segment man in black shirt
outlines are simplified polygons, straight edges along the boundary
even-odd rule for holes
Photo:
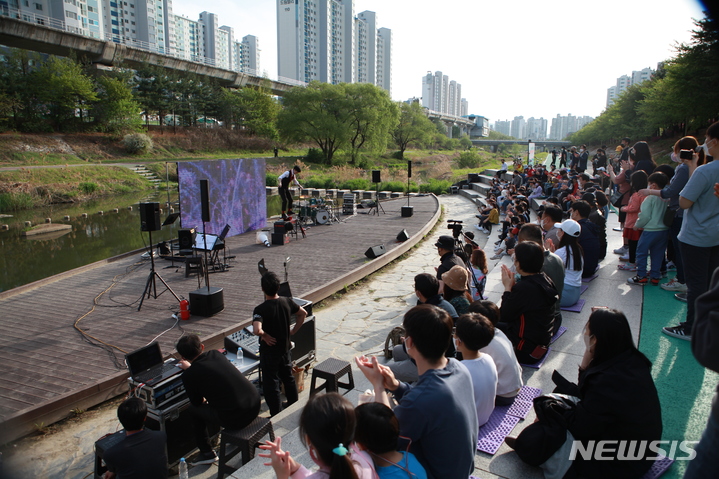
[[[248,425],[258,416],[260,409],[260,396],[257,390],[244,376],[223,354],[216,350],[204,352],[205,348],[197,334],[190,334],[180,338],[176,346],[177,351],[183,357],[178,366],[184,370],[182,377],[186,392],[191,404],[188,410],[192,418],[194,434],[200,453],[193,465],[212,464],[217,458],[211,447],[207,425],[217,425],[234,430],[241,429]]]
[[[263,375],[263,390],[266,402],[272,416],[278,414],[282,409],[279,384],[281,380],[284,385],[288,406],[298,401],[298,390],[292,371],[291,349],[290,336],[295,334],[302,325],[308,313],[290,298],[278,296],[280,282],[279,278],[274,272],[268,272],[262,276],[261,283],[262,290],[265,296],[265,301],[254,309],[253,316],[253,326],[254,334],[260,337],[260,365]],[[290,330],[291,314],[297,315],[294,327]]]
[[[438,253],[441,257],[441,263],[439,267],[435,268],[437,273],[436,277],[440,283],[440,294],[443,290],[444,284],[442,280],[442,275],[456,265],[466,267],[466,266],[462,259],[454,254],[454,237],[447,235],[442,235],[440,237],[435,245],[438,249]]]
[[[124,401],[118,408],[117,414],[120,422],[125,430],[125,439],[108,449],[104,454],[103,459],[109,470],[104,474],[103,479],[163,479],[168,477],[166,445],[166,434],[162,431],[155,431],[144,429],[144,424],[147,413],[146,403],[141,399],[134,397]]]

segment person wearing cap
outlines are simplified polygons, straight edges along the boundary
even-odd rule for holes
[[[558,292],[546,275],[541,271],[544,263],[544,253],[542,248],[534,242],[524,242],[515,246],[514,265],[520,277],[519,281],[506,265],[502,265],[502,282],[504,289],[500,310],[501,320],[497,325],[507,336],[513,344],[519,362],[523,364],[535,364],[546,354],[553,331],[554,313],[555,304],[558,299]]]
[[[583,267],[583,254],[582,249],[578,241],[581,231],[581,226],[575,221],[570,219],[554,225],[558,230],[559,241],[555,253],[561,260],[564,266],[564,284],[560,301],[560,306],[565,307],[574,305],[579,299],[581,292],[581,283]]]
[[[468,286],[469,276],[467,268],[456,265],[442,275],[442,280],[444,284],[444,289],[443,296],[454,308],[459,316],[468,312],[471,297],[468,297]]]
[[[454,266],[457,265],[466,268],[466,265],[460,257],[454,254],[454,237],[447,235],[441,235],[435,245],[441,258],[441,262],[440,266],[435,268],[437,278],[440,282],[440,287],[439,292],[442,293],[444,284],[442,280],[442,275],[448,271]]]

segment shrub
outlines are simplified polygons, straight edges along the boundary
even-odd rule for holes
[[[481,159],[480,155],[475,151],[464,151],[461,152],[457,161],[458,163],[458,167],[462,169],[467,168],[475,168],[479,167]]]
[[[266,174],[266,186],[271,187],[275,187],[278,185],[278,181],[279,175],[268,172]]]
[[[357,178],[359,179],[352,179],[345,181],[341,184],[340,189],[359,190],[366,190],[370,189],[370,182],[365,179]]]
[[[324,163],[325,159],[324,155],[320,149],[314,148],[309,148],[306,157],[305,155],[305,160],[309,162],[320,163]]]
[[[452,185],[450,181],[446,180],[429,179],[427,183],[420,185],[420,192],[427,193],[433,193],[436,195],[440,195],[449,192]]]
[[[8,192],[4,193],[0,193],[0,212],[11,211],[15,211],[32,208],[34,205],[33,197],[29,194],[20,192],[15,193],[13,192]]]
[[[403,152],[401,151],[396,151],[391,154],[391,156],[392,158],[400,160],[404,159]]]
[[[123,147],[131,154],[137,154],[149,152],[153,150],[153,144],[152,140],[148,135],[140,133],[132,133],[125,136],[122,141]]]
[[[90,194],[98,190],[98,188],[99,188],[97,184],[92,182],[81,182],[78,186],[80,190],[81,191],[85,194]]]
[[[401,192],[405,191],[406,187],[406,183],[399,181],[390,181],[386,182],[382,182],[379,187],[380,191],[386,191]]]

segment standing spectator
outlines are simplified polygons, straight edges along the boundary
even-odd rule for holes
[[[551,163],[551,167],[553,170],[556,166],[557,152],[556,148],[553,148],[551,151],[551,158],[552,158]]]
[[[661,268],[667,244],[667,228],[664,222],[664,215],[668,205],[660,198],[656,196],[648,196],[641,204],[639,215],[635,224],[634,230],[643,229],[637,245],[636,261],[637,273],[633,278],[628,279],[627,283],[643,285],[650,281],[652,285],[658,285],[661,278]],[[668,182],[666,175],[660,172],[655,172],[648,177],[648,188],[652,190],[660,190],[665,187]],[[647,277],[647,257],[651,259],[650,280]]]
[[[585,145],[581,145],[577,159],[576,170],[579,173],[583,173],[587,168],[589,153]]]
[[[630,271],[636,271],[636,255],[637,245],[642,232],[634,228],[642,203],[646,197],[637,193],[639,191],[646,188],[648,184],[646,172],[642,171],[637,171],[631,175],[631,194],[628,205],[624,206],[620,209],[626,214],[623,236],[628,243],[627,255],[621,256],[619,260],[628,261],[627,265],[618,265],[619,269]]]
[[[684,266],[687,288],[687,312],[686,321],[674,327],[663,327],[663,333],[682,339],[690,340],[695,317],[695,300],[702,294],[708,290],[711,273],[719,266],[719,201],[714,194],[715,184],[719,182],[719,159],[699,166],[699,155],[695,153],[691,160],[683,160],[689,168],[689,180],[680,194],[679,205],[685,210],[683,224],[678,237]],[[719,122],[714,122],[707,130],[703,147],[705,156],[719,157]]]
[[[638,141],[629,151],[630,158],[633,158],[635,165],[633,171],[634,172],[641,170],[646,172],[647,176],[651,174],[657,166],[653,159],[649,146],[645,141]]]
[[[626,214],[621,208],[628,204],[631,194],[630,192],[631,188],[630,179],[633,166],[630,160],[620,161],[620,172],[616,173],[614,168],[609,169],[610,178],[616,189],[616,193],[620,194],[620,199],[612,199],[612,205],[619,209],[618,217],[620,226],[614,228],[614,231],[621,231],[625,228]],[[625,238],[624,245],[620,248],[614,250],[615,254],[623,255],[627,253],[628,249],[628,243]]]
[[[559,167],[562,168],[566,168],[567,166],[567,152],[566,147],[562,146],[560,156],[560,160]]]

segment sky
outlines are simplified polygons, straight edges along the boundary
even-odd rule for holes
[[[377,13],[377,26],[391,29],[393,37],[392,98],[399,102],[422,95],[422,77],[429,71],[439,71],[461,84],[463,98],[467,98],[470,113],[487,117],[491,123],[520,116],[550,119],[558,115],[597,116],[605,109],[607,89],[615,84],[618,77],[648,67],[655,69],[658,63],[674,56],[677,42],[690,42],[693,19],[703,18],[701,3],[697,0],[605,0],[598,2],[583,0],[413,0],[355,0],[355,14],[368,10]],[[261,52],[259,68],[271,78],[277,78],[277,0],[204,0],[201,4],[193,0],[173,0],[173,13],[195,19],[205,10],[218,15],[220,24],[232,27],[237,39],[249,34],[258,36]]]

